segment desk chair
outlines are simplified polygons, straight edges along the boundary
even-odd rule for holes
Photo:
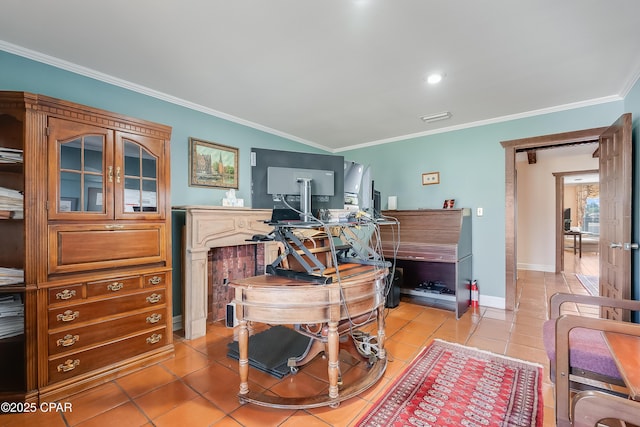
[[[572,315],[561,315],[561,306],[565,303],[574,303],[618,308],[626,310],[640,311],[640,301],[622,300],[611,298],[558,293],[552,296],[550,302],[550,318],[543,326],[544,345],[550,360],[551,378],[555,384],[556,404],[556,422],[558,427],[571,426],[571,392],[596,389],[626,397],[628,391],[616,364],[616,360],[610,351],[602,331],[610,331],[631,335],[640,336],[640,324]]]
[[[622,423],[632,423],[637,426],[640,421],[640,402],[624,399],[619,397],[596,391],[582,391],[577,394],[572,401],[572,412],[574,415],[573,426],[578,427],[592,427],[599,426],[603,420],[617,420],[621,426],[626,425]]]

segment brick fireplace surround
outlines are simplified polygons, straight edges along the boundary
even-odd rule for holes
[[[262,269],[277,257],[277,247],[275,243],[261,243],[262,249],[255,248],[256,243],[248,242],[254,234],[269,234],[273,228],[263,222],[271,217],[271,210],[243,208],[234,208],[207,206],[184,206],[173,208],[186,211],[185,245],[183,265],[184,281],[183,285],[184,293],[183,321],[186,339],[194,339],[205,335],[207,319],[214,320],[221,317],[219,312],[209,312],[208,303],[210,292],[216,311],[225,306],[228,296],[224,279],[234,279],[233,274],[244,274],[253,275],[254,270],[242,260],[257,254],[255,262],[257,269]],[[209,278],[217,289],[208,289]],[[216,250],[210,253],[211,248],[226,248],[220,251]],[[236,263],[226,267],[223,263]]]
[[[207,321],[215,321],[225,319],[226,315],[226,305],[234,298],[234,290],[228,285],[229,281],[263,274],[265,270],[264,259],[265,244],[244,244],[240,245],[212,248],[208,251],[207,262],[207,272],[208,310]]]

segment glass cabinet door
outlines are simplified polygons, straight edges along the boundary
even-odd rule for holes
[[[108,217],[112,212],[112,208],[108,202],[107,194],[111,191],[109,187],[114,179],[114,172],[110,152],[113,148],[111,134],[107,130],[51,118],[52,137],[55,141],[50,141],[49,151],[51,157],[55,157],[54,169],[50,171],[49,202],[49,218],[70,218],[79,214],[95,217]]]
[[[118,150],[117,156],[121,161],[122,166],[116,164],[116,169],[122,168],[122,181],[116,188],[116,211],[118,217],[139,218],[143,216],[146,218],[163,216],[158,208],[160,202],[159,197],[161,186],[159,175],[162,160],[160,155],[162,151],[160,147],[161,141],[143,137],[123,134],[117,134]]]

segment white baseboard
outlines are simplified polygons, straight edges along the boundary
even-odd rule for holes
[[[505,297],[483,296],[480,290],[479,305],[483,307],[488,307],[500,309],[505,309],[506,305],[505,301]]]
[[[536,264],[518,263],[517,266],[518,269],[523,270],[541,271],[544,272],[555,272],[555,265],[544,265]]]

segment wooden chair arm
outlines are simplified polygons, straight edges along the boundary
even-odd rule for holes
[[[640,336],[640,324],[606,319],[594,318],[571,315],[562,315],[556,321],[555,329],[556,369],[555,374],[556,392],[557,420],[558,426],[570,426],[570,416],[569,412],[570,396],[569,392],[570,388],[569,334],[572,329],[577,328],[583,328],[601,331],[608,331],[637,336]]]
[[[640,402],[625,399],[598,391],[583,391],[576,394],[572,402],[572,411],[574,415],[573,426],[578,427],[592,427],[597,426],[600,421],[608,418],[621,420],[630,423],[637,424],[640,419]]]
[[[607,297],[584,295],[561,293],[555,293],[550,299],[549,314],[551,319],[556,319],[560,317],[562,304],[569,302],[588,305],[594,305],[602,307],[608,307],[624,309],[634,311],[640,311],[640,301],[632,300],[627,300]]]

